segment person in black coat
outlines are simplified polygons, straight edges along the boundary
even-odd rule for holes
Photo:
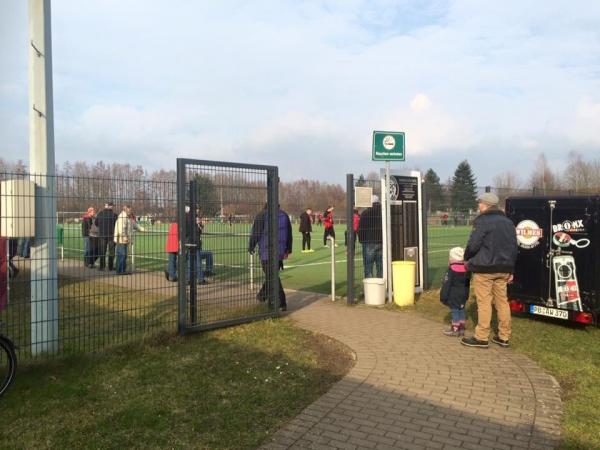
[[[117,214],[113,211],[114,205],[111,201],[105,204],[104,209],[98,213],[94,223],[97,225],[99,233],[98,244],[99,270],[104,271],[106,262],[104,257],[108,252],[108,270],[112,271],[114,266],[115,245],[114,240],[114,234],[115,224],[117,220]]]
[[[442,287],[440,293],[440,301],[451,309],[451,327],[443,332],[446,336],[464,336],[466,316],[465,311],[465,305],[469,297],[470,281],[470,275],[467,270],[464,260],[464,249],[460,247],[455,247],[450,250],[449,261],[449,268],[444,278]]]
[[[311,208],[307,208],[300,216],[300,223],[299,230],[302,235],[302,252],[304,253],[315,252],[311,248],[312,216],[312,212]]]

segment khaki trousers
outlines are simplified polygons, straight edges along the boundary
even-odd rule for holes
[[[508,340],[511,335],[511,312],[507,297],[507,282],[510,274],[506,273],[473,273],[472,282],[477,303],[478,313],[478,322],[475,332],[475,338],[484,341],[488,341],[490,333],[491,320],[492,316],[492,303],[496,309],[498,321],[498,337],[504,340]]]

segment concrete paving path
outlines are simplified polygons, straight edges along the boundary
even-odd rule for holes
[[[363,307],[347,307],[317,295],[296,292],[289,295],[290,316],[300,327],[335,338],[348,346],[356,353],[356,366],[326,394],[312,404],[275,434],[272,440],[264,445],[263,449],[482,449],[550,449],[559,446],[560,436],[561,403],[558,383],[529,359],[509,349],[500,348],[492,344],[489,349],[466,348],[455,339],[441,335],[442,325],[412,312],[395,312]]]

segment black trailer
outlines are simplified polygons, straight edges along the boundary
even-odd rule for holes
[[[509,285],[509,298],[512,311],[583,323],[599,323],[600,319],[600,195],[587,196],[535,197],[515,197],[506,199],[506,214],[515,223],[519,248],[513,283]]]

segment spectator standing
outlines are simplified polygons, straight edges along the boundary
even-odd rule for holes
[[[96,260],[98,259],[99,247],[99,238],[100,234],[99,229],[95,222],[96,222],[95,217],[92,217],[88,239],[89,237],[90,252],[88,262],[88,268],[94,268]]]
[[[304,212],[300,214],[300,221],[299,230],[302,235],[302,252],[304,253],[315,252],[311,248],[311,244],[312,222],[311,218],[312,216],[312,212],[311,208],[307,208]]]
[[[197,216],[195,221],[196,231],[196,271],[199,284],[207,284],[206,276],[212,276],[214,273],[214,268],[213,253],[203,249],[203,243],[204,223],[201,217]],[[203,264],[203,260],[205,264]]]
[[[496,310],[498,318],[498,332],[491,340],[502,347],[508,347],[511,334],[511,313],[507,295],[507,284],[512,280],[517,254],[517,243],[515,226],[498,207],[499,199],[494,193],[483,193],[478,200],[479,215],[474,219],[472,231],[464,254],[468,270],[473,273],[472,280],[477,303],[478,315],[478,322],[473,337],[461,339],[461,344],[472,347],[487,348],[490,331],[493,304]]]
[[[329,237],[331,237],[336,248],[338,244],[335,244],[335,239],[334,218],[333,214],[334,208],[333,206],[329,206],[326,210],[323,215],[324,235],[323,240],[325,248],[327,245],[327,241]]]
[[[460,336],[464,335],[466,317],[465,312],[465,305],[469,297],[470,279],[470,275],[467,271],[464,259],[464,249],[460,247],[453,247],[449,253],[449,267],[443,281],[442,287],[440,293],[440,301],[450,309],[451,313],[451,324],[449,329],[442,332],[447,336]]]
[[[93,207],[89,207],[86,212],[83,216],[81,220],[82,231],[82,235],[84,247],[84,251],[83,255],[84,259],[84,265],[89,268],[90,264],[91,252],[90,230],[93,223],[95,214],[95,210]]]
[[[110,271],[114,270],[114,254],[115,250],[114,235],[114,230],[117,217],[113,210],[114,206],[113,202],[107,202],[104,207],[104,209],[97,214],[95,222],[99,230],[99,240],[98,255],[100,260],[98,269],[101,271],[105,270],[106,262],[105,255],[108,255],[108,270]]]
[[[167,239],[165,247],[168,257],[167,268],[164,273],[167,280],[174,282],[178,281],[177,272],[177,258],[179,247],[178,228],[178,224],[175,222],[170,224],[168,232]]]
[[[358,230],[358,237],[362,247],[364,278],[371,278],[373,274],[373,265],[375,265],[375,273],[377,278],[383,278],[383,261],[382,224],[382,215],[381,204],[377,195],[372,195],[372,206],[366,209],[360,216]]]
[[[262,268],[265,275],[265,280],[257,296],[260,301],[266,301],[268,297],[269,291],[268,281],[272,279],[271,264],[269,263],[268,232],[268,216],[267,205],[264,209],[256,215],[253,224],[248,249],[249,253],[253,254],[258,244]],[[287,213],[280,208],[278,210],[278,227],[279,235],[277,252],[279,261],[279,269],[283,269],[283,260],[287,258],[292,252],[292,246],[293,242],[291,222]],[[285,312],[287,308],[286,296],[278,273],[280,309]]]
[[[128,246],[132,240],[134,227],[130,217],[131,209],[129,205],[124,205],[122,211],[119,215],[115,223],[114,232],[114,241],[116,248],[116,275],[122,275],[126,274],[126,263]]]

